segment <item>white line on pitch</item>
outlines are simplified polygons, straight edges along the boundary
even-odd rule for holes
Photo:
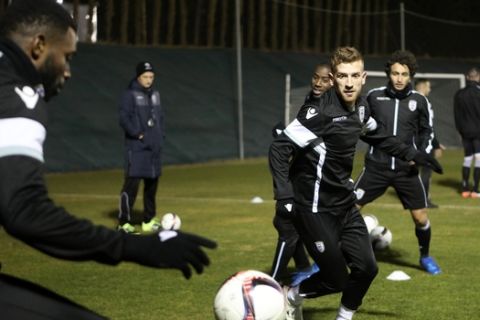
[[[170,196],[158,196],[157,199],[162,200],[177,200],[182,201],[205,202],[229,202],[246,203],[250,203],[250,199],[226,198],[204,197],[192,197]],[[54,198],[82,199],[117,200],[119,196],[106,194],[105,195],[95,194],[67,193],[53,193],[49,194]],[[467,210],[479,210],[478,206],[456,205],[446,205],[442,204],[440,209]],[[398,203],[385,203],[375,202],[370,204],[363,210],[368,211],[368,207],[381,207],[394,208],[398,209],[403,207]],[[263,201],[266,203],[273,203],[275,200],[268,199]],[[139,195],[140,200],[143,197]]]

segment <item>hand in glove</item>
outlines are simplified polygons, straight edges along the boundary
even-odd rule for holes
[[[418,165],[431,167],[430,168],[437,173],[442,174],[443,174],[443,169],[439,162],[433,157],[433,156],[421,151],[417,151],[417,152],[412,160]]]
[[[275,138],[281,134],[285,128],[285,124],[284,126],[283,122],[278,122],[272,129],[272,134],[273,138]]]
[[[210,262],[208,257],[202,249],[204,247],[213,249],[217,246],[215,242],[203,237],[193,234],[186,233],[178,231],[166,230],[147,236],[137,235],[126,235],[124,253],[124,259],[128,261],[136,262],[143,265],[159,268],[173,268],[181,270],[185,278],[189,279],[192,276],[191,265],[199,275],[203,272],[204,266],[208,266]]]
[[[294,213],[294,203],[293,199],[280,199],[282,200],[277,200],[276,205],[276,214],[281,216],[288,217],[293,217]]]

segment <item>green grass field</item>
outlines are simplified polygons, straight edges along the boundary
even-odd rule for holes
[[[179,319],[198,320],[213,319],[212,304],[217,289],[225,278],[238,270],[253,269],[269,272],[276,241],[276,232],[271,223],[274,209],[271,180],[266,159],[242,160],[183,166],[167,166],[160,182],[157,207],[159,215],[170,211],[181,215],[183,230],[202,234],[216,240],[219,245],[217,249],[209,252],[212,263],[200,277],[196,275],[187,282],[177,270],[157,270],[126,263],[113,267],[91,262],[73,263],[52,258],[30,248],[0,230],[0,258],[3,272],[31,280],[70,298],[112,319],[124,320],[137,319]],[[433,235],[431,252],[444,270],[439,276],[430,276],[418,268],[418,252],[413,224],[407,211],[403,210],[394,193],[390,191],[362,211],[379,217],[380,223],[392,229],[394,239],[390,250],[377,256],[380,270],[355,318],[359,320],[372,319],[421,319],[450,320],[480,319],[480,275],[479,271],[480,259],[478,247],[480,243],[480,200],[462,199],[458,192],[462,155],[460,151],[447,150],[441,160],[445,170],[444,176],[434,175],[432,186],[433,200],[441,207],[429,212]],[[115,227],[119,192],[122,182],[122,170],[57,174],[47,175],[51,198],[77,216],[87,218],[99,224]],[[334,319],[340,298],[338,294],[305,301],[304,320]],[[400,282],[385,280],[393,270],[402,270],[411,276],[411,280]],[[259,196],[266,200],[261,204],[249,203],[254,196]],[[359,172],[361,161],[357,161],[353,177]],[[141,198],[135,208],[141,209]]]

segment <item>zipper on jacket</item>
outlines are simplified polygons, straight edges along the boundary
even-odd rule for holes
[[[398,117],[399,105],[399,100],[397,99],[395,99],[395,104],[394,119],[393,130],[392,134],[395,136],[397,136]],[[395,157],[391,157],[391,169],[394,170],[395,170]]]

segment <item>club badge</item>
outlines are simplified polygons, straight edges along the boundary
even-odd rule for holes
[[[315,244],[316,247],[319,252],[322,253],[325,251],[325,245],[323,241],[316,241]]]
[[[414,111],[416,110],[417,106],[417,101],[413,100],[410,100],[408,104],[408,106],[409,110],[413,112]]]
[[[363,123],[365,118],[365,106],[359,106],[358,109],[358,114],[360,122]]]

